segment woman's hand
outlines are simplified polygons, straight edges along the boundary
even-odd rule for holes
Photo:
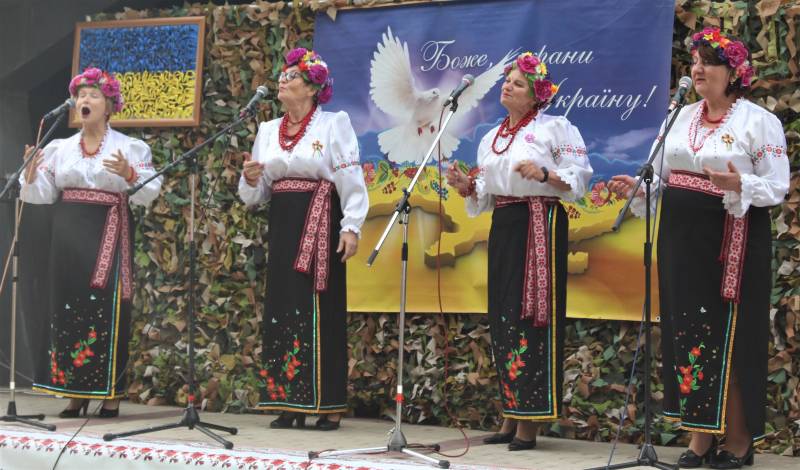
[[[461,194],[468,192],[471,183],[469,178],[457,164],[453,162],[446,171],[445,175],[448,185],[456,189]]]
[[[540,182],[544,179],[544,173],[542,169],[536,164],[529,160],[519,162],[514,168],[514,172],[515,171],[519,172],[523,178],[530,180],[534,180]]]
[[[344,262],[356,254],[358,246],[358,238],[356,234],[352,232],[348,231],[340,232],[340,237],[339,244],[337,249],[337,253],[343,253],[342,262]]]
[[[259,180],[262,176],[264,171],[264,167],[262,163],[252,160],[252,155],[245,151],[243,154],[244,159],[243,172],[244,177],[247,184],[252,187],[257,186]]]
[[[629,195],[636,183],[636,179],[628,175],[615,175],[608,182],[608,189],[619,197],[625,198],[629,197]],[[639,197],[644,196],[644,191],[640,187],[636,196]]]
[[[708,176],[713,184],[722,190],[733,191],[737,193],[741,193],[741,176],[737,168],[729,161],[727,165],[728,167],[728,171],[715,172],[707,167],[703,168],[704,173]]]
[[[129,164],[127,159],[121,151],[122,150],[118,150],[112,154],[110,159],[103,159],[102,163],[106,170],[121,177],[127,181],[131,180],[133,176],[133,169]]]
[[[25,177],[26,184],[33,184],[35,181],[38,174],[38,168],[42,161],[44,154],[42,149],[39,149],[36,154],[26,168]],[[33,149],[33,147],[29,145],[26,145],[23,159],[28,158],[28,156]]]

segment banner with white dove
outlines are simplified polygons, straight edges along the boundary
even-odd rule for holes
[[[358,255],[348,263],[348,310],[362,312],[390,312],[399,310],[400,294],[402,226],[394,227],[372,268],[365,265],[394,208],[439,131],[444,101],[467,73],[476,80],[461,96],[458,109],[442,137],[441,145],[426,168],[410,200],[413,208],[410,219],[407,312],[434,312],[450,312],[486,313],[487,239],[492,215],[468,218],[462,198],[439,177],[439,157],[443,170],[454,162],[475,171],[477,146],[483,136],[507,115],[498,98],[503,68],[521,52],[532,51],[547,64],[552,79],[561,88],[546,113],[566,116],[582,133],[595,173],[587,195],[566,207],[570,218],[570,248],[568,290],[568,316],[635,320],[640,318],[644,280],[642,264],[643,222],[629,218],[617,234],[610,229],[622,203],[606,189],[606,181],[614,174],[633,174],[646,157],[665,114],[669,96],[673,7],[672,0],[568,2],[556,0],[497,0],[417,3],[386,8],[340,10],[334,18],[322,13],[317,18],[313,47],[328,63],[334,80],[334,97],[325,110],[346,110],[359,138],[362,167],[369,191],[370,213],[363,229]]]

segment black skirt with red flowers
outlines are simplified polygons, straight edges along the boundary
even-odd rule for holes
[[[128,344],[130,337],[130,302],[122,299],[122,288],[120,276],[120,252],[118,248],[105,288],[90,288],[108,212],[108,206],[60,201],[54,207],[49,252],[49,340],[48,354],[41,361],[47,362],[47,367],[38,367],[33,389],[51,394],[75,398],[114,399],[125,393],[126,387],[124,371],[128,360]]]
[[[267,283],[262,336],[261,398],[257,408],[315,414],[346,412],[347,394],[346,267],[335,250],[339,242],[340,223],[342,216],[339,199],[335,193],[331,196],[330,227],[324,228],[329,238],[330,256],[327,288],[319,294],[315,292],[313,269],[308,274],[295,271],[295,264],[313,192],[277,192],[272,194],[269,212]]]
[[[749,207],[744,233],[727,234],[735,239],[746,237],[741,273],[739,302],[725,301],[721,294],[723,267],[721,254],[726,228],[726,214],[720,196],[677,187],[668,187],[664,192],[658,239],[658,259],[664,395],[664,414],[666,419],[679,422],[682,429],[723,435],[726,424],[726,406],[732,390],[730,386],[735,379],[740,391],[748,429],[754,441],[763,438],[765,420],[769,315],[771,280],[771,224],[767,208]]]
[[[551,292],[548,299],[550,316],[547,326],[535,327],[532,318],[521,319],[524,280],[528,248],[529,208],[525,202],[494,208],[488,244],[488,310],[492,350],[498,375],[503,414],[505,418],[546,421],[555,419],[560,415],[562,394],[564,325],[566,314],[566,288],[568,233],[568,218],[562,205],[558,202],[546,208],[546,249],[548,253]]]

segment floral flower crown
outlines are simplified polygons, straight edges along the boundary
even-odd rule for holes
[[[318,90],[317,96],[317,100],[320,104],[324,104],[330,101],[333,93],[333,80],[329,75],[329,70],[327,65],[316,52],[302,48],[295,48],[286,54],[286,63],[283,68],[284,71],[290,67],[297,66],[300,70],[305,81]]]
[[[719,58],[730,66],[734,71],[734,77],[741,80],[740,88],[746,88],[751,85],[755,72],[748,59],[749,52],[746,46],[740,41],[732,39],[721,32],[719,28],[715,27],[708,27],[692,36],[692,40],[690,50],[692,52],[702,45],[706,45],[712,47],[716,52]]]
[[[527,79],[530,85],[530,95],[543,105],[549,104],[549,103],[560,88],[552,82],[546,64],[531,52],[524,52],[517,57],[515,61],[505,67],[504,72],[506,76],[514,69],[519,69]]]
[[[85,69],[83,73],[72,78],[69,85],[69,91],[71,96],[76,97],[80,87],[88,86],[98,88],[103,94],[107,98],[111,99],[113,103],[113,112],[116,113],[122,110],[124,102],[120,89],[120,83],[113,74],[106,72],[94,67],[90,67]]]

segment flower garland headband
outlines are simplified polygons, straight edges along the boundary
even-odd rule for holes
[[[78,89],[85,86],[94,87],[100,90],[106,98],[111,99],[113,103],[113,112],[116,113],[122,110],[124,102],[120,89],[120,83],[114,75],[94,67],[90,67],[85,69],[83,73],[72,78],[69,85],[69,92],[72,97],[77,97]]]
[[[318,103],[323,104],[329,102],[333,94],[333,80],[329,75],[329,70],[327,65],[316,52],[302,48],[295,48],[286,55],[286,63],[283,68],[284,71],[290,67],[297,66],[301,72],[305,82],[318,90],[317,97]]]
[[[740,88],[746,88],[751,85],[755,72],[748,59],[749,52],[746,46],[740,41],[732,39],[721,32],[719,28],[715,27],[708,27],[692,36],[690,51],[693,52],[702,45],[707,45],[714,49],[721,60],[729,65],[734,71],[734,78],[741,79]]]
[[[549,104],[549,103],[560,88],[552,82],[546,64],[531,52],[524,52],[517,57],[515,61],[505,67],[504,72],[506,76],[514,69],[519,69],[528,81],[530,88],[530,96],[534,98],[543,105]]]

